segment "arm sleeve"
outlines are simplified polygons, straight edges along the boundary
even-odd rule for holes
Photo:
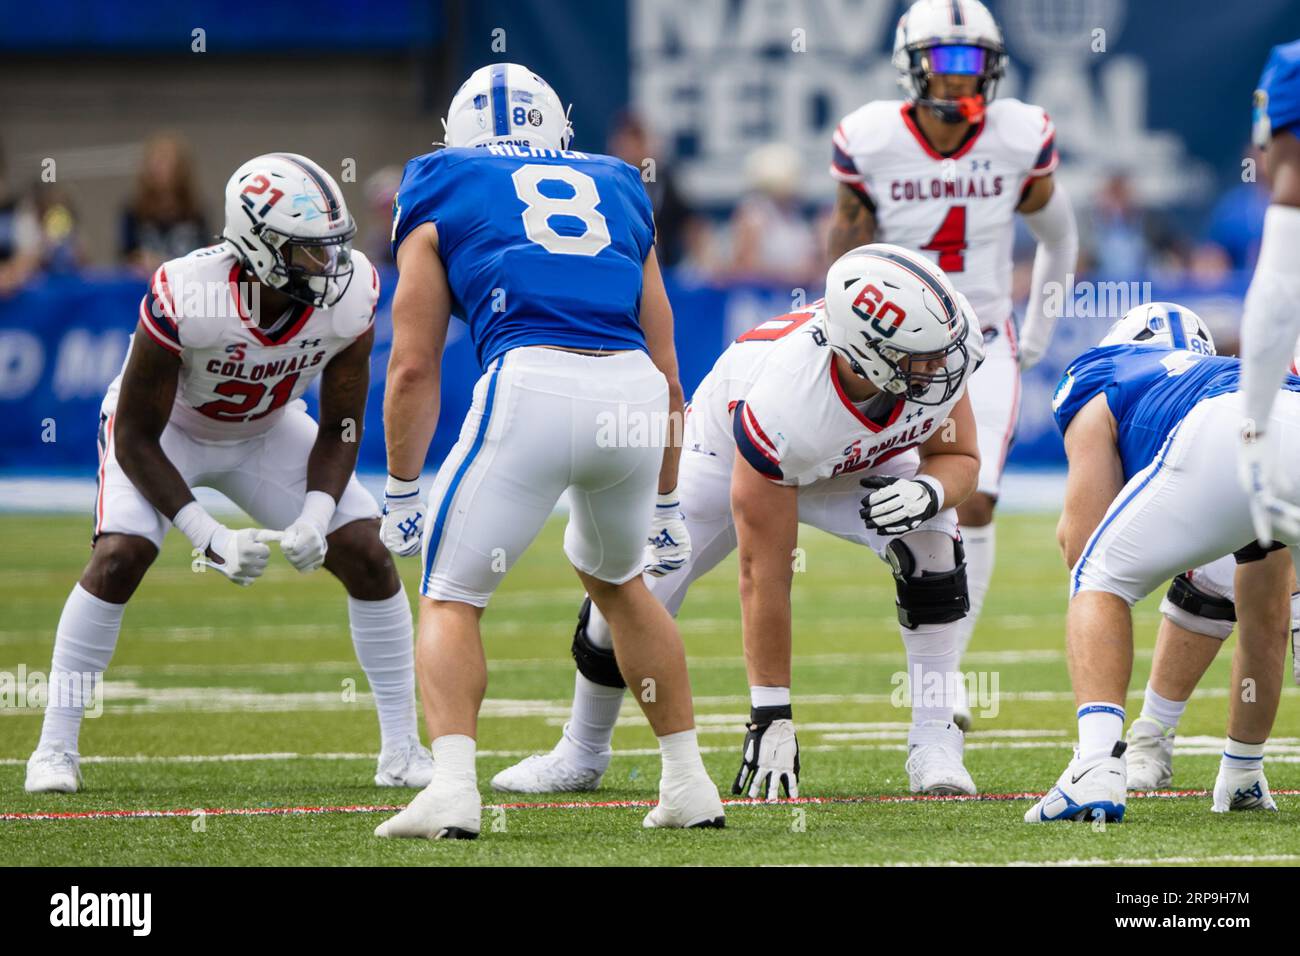
[[[1241,388],[1244,393],[1246,417],[1255,423],[1256,431],[1262,433],[1270,415],[1277,392],[1290,365],[1300,331],[1300,312],[1294,305],[1300,298],[1300,279],[1291,260],[1300,244],[1300,208],[1273,203],[1267,210],[1258,262],[1246,298],[1242,325]]]
[[[1032,272],[1030,297],[1021,334],[1021,347],[1029,365],[1045,352],[1053,332],[1069,277],[1076,267],[1079,246],[1077,225],[1070,200],[1060,181],[1055,181],[1051,197],[1043,208],[1023,216],[1027,226],[1038,241]]]
[[[744,400],[737,402],[733,412],[733,434],[739,454],[757,471],[773,482],[786,483],[781,466],[780,452],[758,420],[757,415]]]

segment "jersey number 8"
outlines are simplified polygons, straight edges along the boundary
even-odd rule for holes
[[[571,167],[526,164],[519,167],[512,175],[517,198],[527,206],[522,214],[525,233],[529,240],[556,254],[595,256],[611,243],[607,220],[596,208],[600,201],[595,181],[588,175]],[[582,235],[562,235],[551,226],[551,218],[561,216],[581,221],[585,228]],[[566,197],[547,196],[540,191],[542,181],[565,183],[574,193]]]

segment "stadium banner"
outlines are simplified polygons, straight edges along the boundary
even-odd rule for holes
[[[91,280],[47,279],[0,303],[0,472],[7,474],[93,473],[97,464],[96,438],[101,397],[122,366],[144,286],[141,279],[116,277]],[[1092,282],[1067,302],[1048,356],[1024,378],[1020,427],[1008,462],[1011,467],[1059,467],[1065,464],[1062,447],[1051,417],[1051,394],[1068,360],[1096,342],[1110,321],[1136,302],[1123,299],[1133,284]],[[701,284],[671,273],[665,277],[674,312],[681,378],[689,396],[727,345],[743,332],[764,320],[806,307],[811,300],[770,286]],[[444,355],[441,411],[428,462],[430,472],[452,448],[480,372],[463,323],[454,320]],[[372,365],[372,382],[358,469],[365,472],[385,471],[382,419],[383,385],[391,342],[391,299],[397,276],[389,272],[383,278]],[[1227,284],[1208,289],[1141,284],[1141,301],[1171,299],[1198,311],[1209,323],[1223,351],[1229,351],[1247,279],[1237,275]],[[314,389],[306,397],[314,412]]]

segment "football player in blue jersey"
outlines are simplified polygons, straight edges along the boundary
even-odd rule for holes
[[[1252,518],[1258,541],[1266,546],[1276,533],[1300,533],[1300,508],[1294,504],[1295,491],[1284,469],[1278,468],[1279,441],[1266,427],[1280,383],[1286,373],[1300,332],[1300,313],[1294,306],[1300,299],[1300,265],[1296,258],[1300,236],[1300,39],[1273,48],[1254,95],[1254,141],[1263,151],[1272,186],[1271,203],[1267,211],[1257,264],[1246,299],[1242,323],[1242,390],[1244,394],[1244,420],[1238,429],[1239,479],[1250,497]]]
[[[1231,481],[1231,423],[1240,412],[1238,360],[1214,355],[1213,342],[1198,316],[1176,304],[1156,303],[1134,309],[1096,346],[1067,367],[1052,405],[1064,437],[1070,468],[1058,539],[1072,571],[1067,630],[1068,660],[1077,709],[1079,740],[1075,757],[1053,788],[1024,815],[1027,823],[1069,819],[1123,820],[1127,779],[1123,733],[1125,699],[1132,668],[1131,606],[1175,574],[1235,551],[1240,563],[1236,584],[1245,614],[1233,671],[1259,680],[1257,703],[1232,702],[1221,785],[1259,791],[1258,805],[1271,804],[1262,770],[1262,743],[1233,748],[1236,743],[1267,738],[1280,694],[1282,654],[1289,620],[1290,568],[1285,555],[1270,555],[1262,547],[1244,548],[1253,536],[1247,497],[1222,494]],[[1287,378],[1271,424],[1292,441],[1300,434],[1300,378]],[[1300,460],[1300,448],[1292,443],[1291,465]]]
[[[544,80],[518,64],[495,64],[476,71],[453,97],[445,123],[447,148],[409,161],[395,203],[392,242],[400,275],[393,306],[394,335],[384,405],[389,474],[382,537],[397,554],[423,553],[416,664],[435,762],[433,780],[401,813],[377,827],[377,836],[473,838],[480,832],[481,804],[475,769],[477,715],[487,684],[479,621],[492,593],[566,494],[570,509],[563,547],[587,593],[610,622],[619,665],[659,740],[663,763],[659,803],[643,820],[646,827],[723,826],[723,806],[699,754],[683,647],[672,618],[642,582],[642,569],[672,570],[690,554],[675,494],[680,441],[683,401],[673,344],[672,315],[656,259],[651,206],[637,170],[616,158],[568,149],[572,131],[561,102]],[[425,506],[417,483],[437,421],[440,362],[451,315],[465,319],[483,371],[457,443],[440,469]]]

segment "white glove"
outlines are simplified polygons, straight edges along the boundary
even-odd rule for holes
[[[405,481],[389,475],[386,485],[380,537],[385,546],[392,552],[400,556],[410,556],[416,554],[421,548],[425,507],[420,495],[418,481]]]
[[[1220,765],[1213,792],[1212,812],[1219,813],[1247,810],[1278,811],[1262,769],[1255,771],[1240,771],[1226,770]]]
[[[741,766],[732,787],[732,794],[747,794],[751,799],[763,796],[769,801],[777,801],[783,787],[787,796],[793,798],[798,797],[798,779],[800,768],[798,742],[789,707],[753,708],[743,747]]]
[[[644,572],[659,577],[681,569],[688,563],[691,553],[691,542],[676,490],[658,496],[646,551]]]
[[[1244,422],[1238,434],[1238,479],[1248,498],[1250,514],[1257,540],[1261,546],[1268,547],[1272,544],[1275,530],[1293,541],[1300,539],[1300,509],[1277,496],[1275,470],[1276,452],[1275,439],[1270,435],[1257,431],[1251,422]]]
[[[332,519],[336,506],[334,499],[329,494],[319,491],[312,491],[307,494],[302,513],[283,533],[280,542],[282,552],[291,565],[300,572],[314,571],[322,566],[328,549],[326,534],[329,523]]]
[[[1036,365],[1041,359],[1046,349],[1045,345],[1041,347],[1022,338],[1019,344],[1019,366],[1022,371],[1027,371]]]
[[[270,557],[268,542],[281,540],[282,532],[250,528],[235,530],[220,525],[207,548],[219,558],[220,562],[204,559],[203,564],[218,571],[235,583],[244,586],[249,586],[264,572]]]
[[[861,516],[868,528],[887,535],[899,534],[913,530],[940,511],[943,503],[943,486],[934,478],[923,476],[914,480],[883,476],[870,476],[860,480],[860,485],[871,490],[862,500]]]

